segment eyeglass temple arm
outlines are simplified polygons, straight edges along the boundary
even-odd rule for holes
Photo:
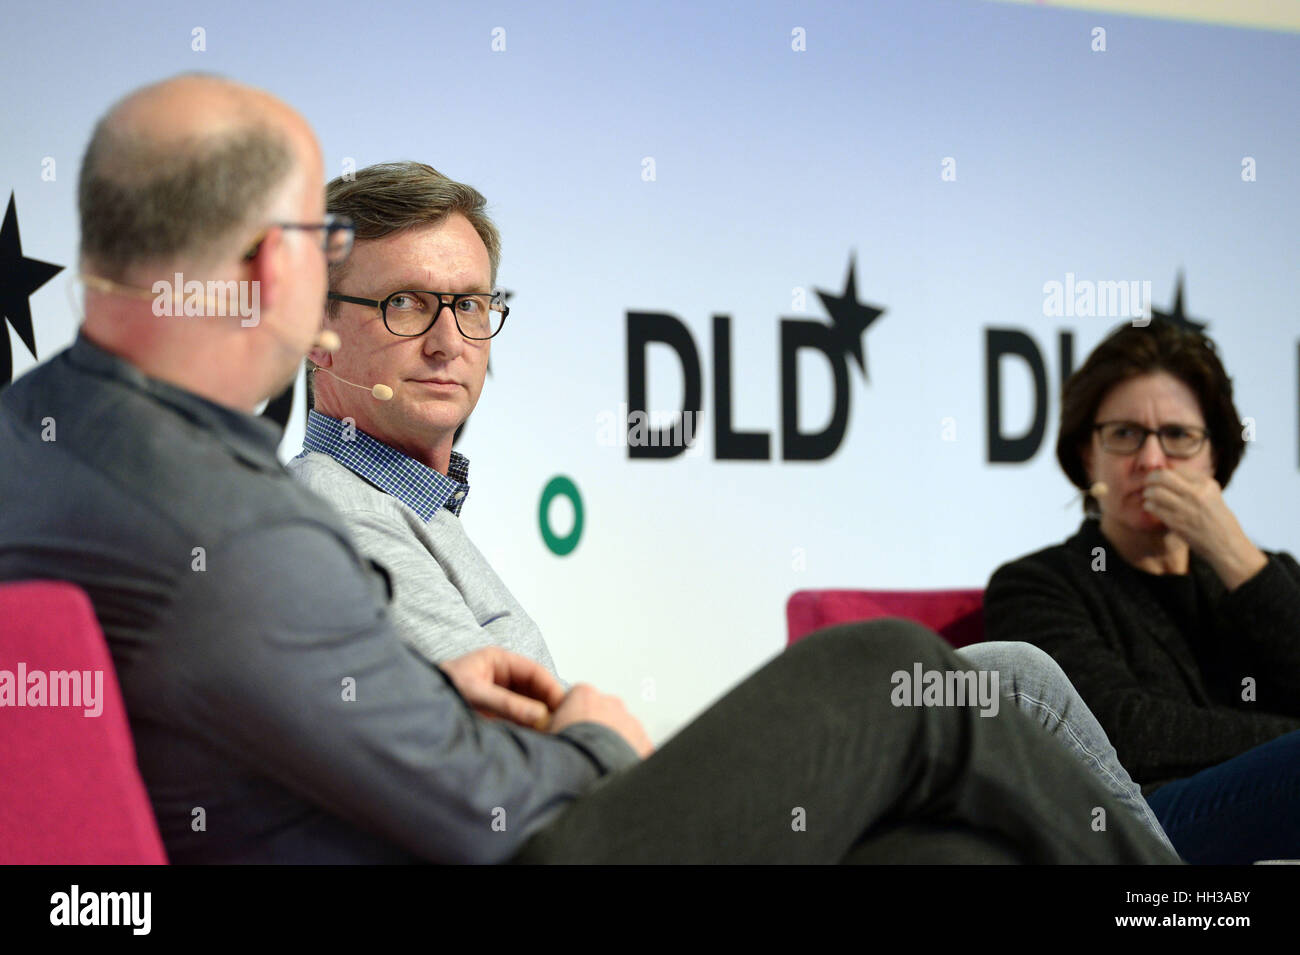
[[[381,304],[380,300],[362,298],[340,294],[341,293],[328,292],[327,297],[332,300],[378,308]]]

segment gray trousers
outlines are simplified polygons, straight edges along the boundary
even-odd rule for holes
[[[725,695],[642,763],[602,779],[532,837],[516,857],[517,862],[744,863],[985,862],[1066,863],[1175,863],[1178,858],[1076,758],[1018,706],[1004,706],[992,717],[969,705],[899,705],[896,690],[899,673],[971,669],[940,637],[910,621],[888,619],[824,629],[784,651]]]

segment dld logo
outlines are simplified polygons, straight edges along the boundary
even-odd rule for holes
[[[828,458],[839,448],[848,426],[850,403],[848,357],[855,361],[867,381],[867,367],[862,334],[885,310],[857,301],[855,266],[851,259],[844,292],[840,296],[815,290],[830,317],[830,323],[784,316],[780,321],[780,348],[782,460],[812,461]],[[676,316],[663,312],[627,312],[628,457],[632,458],[669,458],[683,453],[690,442],[680,440],[680,424],[652,428],[649,436],[632,432],[649,419],[647,397],[646,349],[652,342],[672,347],[681,366],[684,384],[680,421],[697,420],[703,404],[703,379],[699,351],[688,327]],[[734,460],[770,460],[772,456],[770,431],[736,431],[732,426],[731,318],[721,314],[712,316],[712,384],[715,459]],[[801,349],[815,349],[828,358],[834,381],[834,410],[829,422],[822,431],[806,432],[799,430],[798,355]]]

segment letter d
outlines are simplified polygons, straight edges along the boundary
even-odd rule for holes
[[[627,339],[627,376],[629,421],[639,411],[649,420],[647,405],[646,346],[653,341],[667,345],[676,352],[682,368],[684,380],[683,414],[699,413],[701,408],[702,382],[698,352],[688,328],[675,316],[664,313],[646,313],[629,311],[626,317]],[[659,433],[643,443],[629,441],[628,458],[666,458],[682,454],[686,445],[671,441],[672,429],[670,424],[667,429],[660,428]]]

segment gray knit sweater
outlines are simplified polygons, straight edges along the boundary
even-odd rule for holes
[[[555,666],[540,631],[467,536],[459,518],[443,507],[426,523],[412,509],[326,454],[311,452],[288,462],[289,472],[340,512],[359,551],[387,569],[394,590],[390,609],[398,636],[410,647],[433,664],[479,648],[494,644],[535,660],[556,674]]]

